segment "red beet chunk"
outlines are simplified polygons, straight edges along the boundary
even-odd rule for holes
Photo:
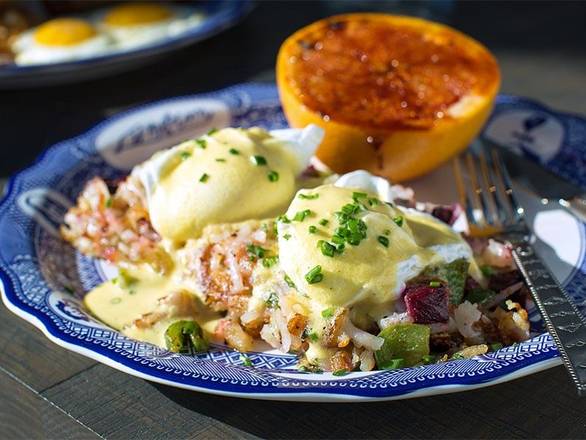
[[[432,210],[431,215],[443,222],[451,226],[457,219],[460,212],[460,207],[456,203],[452,205],[441,205],[437,206]]]
[[[416,285],[407,287],[404,299],[409,316],[413,319],[415,323],[428,324],[443,322],[447,322],[449,317],[448,307],[449,299],[449,293],[447,288],[443,286],[433,288],[428,285]]]

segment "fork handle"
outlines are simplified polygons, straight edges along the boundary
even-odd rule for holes
[[[514,242],[509,241],[513,247],[513,257],[518,267],[522,273],[534,300],[544,320],[547,329],[554,339],[563,361],[578,389],[579,396],[586,395],[586,325],[581,314],[570,300],[563,289],[532,248],[526,237],[525,239]]]

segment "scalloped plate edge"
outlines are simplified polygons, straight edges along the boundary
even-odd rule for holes
[[[483,388],[513,380],[555,367],[562,364],[561,358],[556,357],[540,361],[489,381],[477,384],[454,384],[433,386],[398,395],[385,397],[368,397],[352,395],[307,392],[293,393],[248,393],[232,392],[189,385],[163,379],[150,375],[142,373],[121,363],[115,361],[110,358],[76,344],[70,343],[52,334],[47,327],[38,317],[23,310],[9,300],[6,294],[4,284],[0,282],[0,292],[4,305],[13,313],[39,329],[50,341],[63,348],[101,363],[117,370],[145,380],[165,385],[208,394],[249,399],[273,400],[278,401],[319,402],[366,402],[398,400],[453,393]]]

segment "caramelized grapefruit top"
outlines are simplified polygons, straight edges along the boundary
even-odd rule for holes
[[[332,120],[376,130],[403,129],[429,129],[436,120],[450,117],[449,108],[468,95],[482,96],[493,94],[500,80],[497,62],[487,49],[472,39],[448,27],[419,19],[378,14],[348,14],[319,21],[302,29],[291,36],[284,45],[280,55],[286,57],[284,77],[291,90],[306,107],[318,113],[326,120]]]

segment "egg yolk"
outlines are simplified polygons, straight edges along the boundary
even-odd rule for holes
[[[80,19],[70,18],[61,18],[44,22],[35,32],[34,37],[37,43],[49,46],[70,46],[78,44],[96,35],[96,30],[88,23]]]
[[[164,6],[151,3],[129,3],[113,8],[104,18],[105,23],[112,26],[130,26],[141,25],[155,22],[159,22],[169,18],[173,15],[170,10]]]

